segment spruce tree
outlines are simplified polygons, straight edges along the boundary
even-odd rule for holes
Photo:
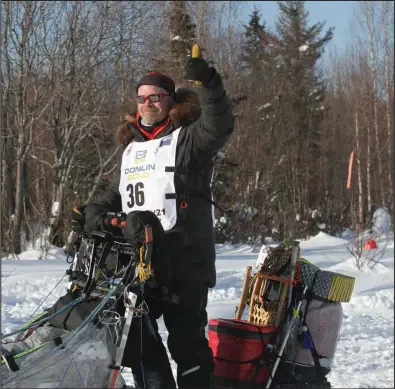
[[[250,20],[248,25],[244,25],[245,30],[244,35],[245,36],[244,53],[242,56],[242,60],[244,64],[244,68],[246,68],[252,71],[252,73],[256,73],[260,72],[261,68],[261,62],[263,54],[261,43],[261,36],[265,34],[265,28],[264,24],[261,24],[259,12],[256,8],[250,16]]]
[[[244,25],[244,34],[245,42],[243,46],[243,53],[241,57],[243,68],[251,77],[254,83],[264,81],[262,76],[267,76],[272,72],[274,54],[276,49],[275,38],[268,32],[264,21],[261,22],[260,12],[255,8],[250,17],[249,25]]]
[[[171,14],[169,20],[170,44],[170,70],[174,77],[180,79],[186,62],[191,55],[191,50],[196,38],[196,25],[191,20],[186,8],[187,2],[183,1],[172,1],[171,10]]]
[[[152,59],[152,70],[163,72],[171,77],[177,82],[183,82],[183,71],[186,61],[191,56],[191,50],[196,38],[196,24],[193,23],[190,16],[187,11],[187,1],[176,1],[174,0],[169,3],[169,7],[167,11],[168,24],[167,37],[158,37],[158,45],[162,48],[161,55]]]
[[[284,130],[289,133],[287,148],[289,149],[288,174],[286,181],[293,184],[288,185],[288,199],[292,201],[294,214],[290,216],[290,227],[294,224],[296,219],[301,221],[298,228],[309,226],[308,220],[311,216],[311,211],[319,208],[321,199],[319,197],[321,183],[320,178],[319,164],[321,148],[320,131],[325,112],[325,85],[318,73],[317,61],[321,56],[327,43],[332,39],[334,29],[330,28],[321,36],[325,24],[320,22],[308,27],[308,13],[305,9],[303,1],[279,1],[280,14],[277,26],[279,53],[277,60],[277,67],[284,83],[281,105],[283,114],[287,118],[288,126]],[[308,232],[317,232],[312,229]],[[310,227],[314,227],[314,222]]]

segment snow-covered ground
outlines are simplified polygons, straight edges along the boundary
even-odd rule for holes
[[[328,378],[334,388],[394,388],[394,241],[392,233],[389,240],[382,236],[378,239],[379,249],[386,246],[384,255],[379,263],[372,269],[364,268],[358,271],[343,239],[320,233],[316,237],[301,242],[301,252],[303,257],[325,270],[329,270],[356,277],[356,282],[351,302],[343,304],[344,318],[333,369]],[[2,333],[8,333],[27,320],[60,279],[65,276],[44,304],[49,306],[65,293],[68,282],[65,271],[69,266],[66,262],[62,249],[50,248],[47,260],[36,260],[40,255],[39,251],[30,250],[19,256],[20,260],[1,260],[2,293],[1,328]],[[225,244],[217,246],[217,286],[210,291],[208,308],[209,318],[233,318],[240,296],[246,266],[251,265],[254,269],[259,253],[259,249],[255,250],[248,246],[237,247]],[[123,375],[128,383],[132,383],[131,373],[124,370]],[[166,340],[167,336],[164,324],[160,321],[161,335]]]

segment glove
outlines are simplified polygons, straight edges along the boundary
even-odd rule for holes
[[[185,79],[192,81],[200,81],[204,85],[208,84],[211,79],[216,72],[214,68],[210,68],[206,61],[201,57],[197,57],[193,58],[189,58],[187,62],[184,69],[185,73]]]
[[[85,221],[84,209],[86,208],[86,205],[82,205],[78,207],[74,207],[72,210],[71,217],[71,230],[77,233],[81,233],[82,232],[84,227]]]
[[[84,212],[86,221],[85,220],[84,231],[89,233],[96,231],[108,232],[116,236],[122,236],[123,232],[121,228],[117,227],[111,225],[106,223],[107,216],[107,212],[111,211],[106,207],[95,204],[90,203],[86,208]]]
[[[144,244],[145,238],[145,228],[148,224],[152,227],[153,237],[153,251],[151,261],[155,274],[154,278],[156,283],[161,286],[171,287],[172,283],[172,261],[171,261],[169,248],[167,242],[167,237],[159,219],[152,211],[133,211],[126,215],[126,225],[124,229],[124,236],[127,242],[131,244],[138,249]]]

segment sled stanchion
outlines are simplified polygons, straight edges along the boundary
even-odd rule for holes
[[[286,332],[281,344],[281,346],[277,357],[275,361],[266,385],[265,387],[266,389],[270,388],[271,383],[274,376],[283,353],[289,337],[291,333],[294,321],[299,317],[300,311],[301,306],[305,295],[309,287],[305,286],[303,290],[302,295],[298,303],[297,308],[292,311],[292,316],[288,324]]]
[[[291,265],[290,282],[288,294],[287,304],[287,308],[289,308],[291,304],[292,300],[293,282],[295,278],[295,273],[297,262],[299,255],[299,242],[297,241],[293,241],[291,257]]]
[[[137,300],[137,296],[134,292],[129,292],[128,296],[130,303],[126,305],[126,318],[119,346],[117,348],[115,363],[112,369],[114,370],[110,377],[109,385],[109,389],[114,389],[116,384],[117,380],[121,367],[123,357],[128,336],[136,304]]]
[[[242,291],[242,295],[240,301],[237,311],[235,319],[237,320],[241,320],[246,304],[246,303],[248,296],[249,284],[251,277],[252,267],[247,265],[246,272]]]

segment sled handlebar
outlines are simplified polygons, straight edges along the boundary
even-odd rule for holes
[[[103,222],[107,225],[111,225],[115,227],[124,228],[126,225],[126,214],[122,212],[108,212],[105,217]]]
[[[105,218],[104,219],[104,223],[109,226],[110,225],[115,226],[113,227],[125,228],[126,224],[126,218],[127,214],[123,212],[108,212]],[[153,241],[153,235],[152,226],[146,224],[145,229],[145,243],[152,243]]]

